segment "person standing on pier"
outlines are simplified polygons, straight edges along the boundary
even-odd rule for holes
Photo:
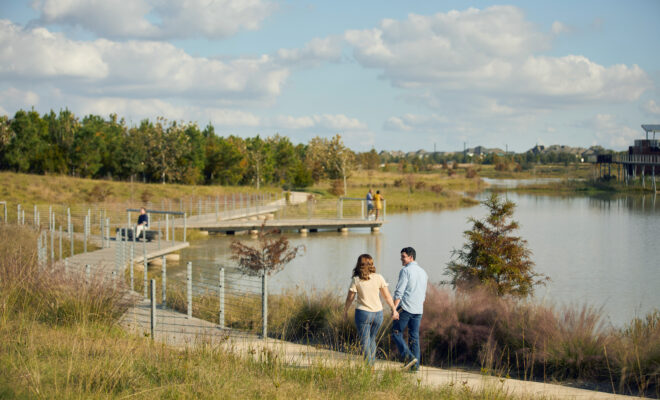
[[[375,220],[378,220],[379,214],[383,208],[383,203],[384,197],[381,195],[379,190],[377,190],[375,195],[374,196],[374,200],[376,212],[375,215]]]
[[[399,314],[398,320],[394,320],[392,330],[392,336],[404,365],[404,369],[419,370],[420,350],[419,328],[421,323],[428,279],[427,273],[416,262],[416,251],[411,247],[406,247],[401,250],[400,258],[402,265],[394,294],[394,304]],[[406,328],[408,329],[408,342],[404,341],[403,333]]]
[[[370,220],[374,210],[374,206],[372,189],[370,188],[366,196],[367,212],[367,220]]]

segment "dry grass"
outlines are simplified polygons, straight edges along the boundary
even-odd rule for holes
[[[191,398],[214,398],[334,399],[381,396],[398,399],[513,399],[497,388],[488,388],[478,391],[463,387],[426,388],[399,371],[376,373],[361,365],[337,368],[315,365],[309,368],[295,368],[284,363],[279,355],[267,351],[255,353],[254,357],[242,358],[210,345],[182,350],[158,344],[147,338],[128,335],[115,324],[126,305],[121,294],[102,284],[87,284],[81,279],[68,279],[56,271],[41,267],[36,263],[35,233],[23,227],[1,225],[0,230],[0,364],[0,398],[39,398],[58,399],[81,398],[143,398],[148,399]]]

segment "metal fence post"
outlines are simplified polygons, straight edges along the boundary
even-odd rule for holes
[[[69,224],[69,230],[70,250],[70,257],[74,256],[74,237],[73,226],[71,222]]]
[[[51,243],[51,262],[54,263],[55,261],[55,242],[54,244],[55,238],[55,232],[53,228],[51,231],[50,229]]]
[[[267,314],[268,316],[267,303],[268,292],[267,285],[267,274],[265,269],[262,276],[262,338],[266,340],[267,334]]]
[[[63,258],[63,230],[61,225],[60,224],[59,231],[59,258],[61,262]]]
[[[134,233],[133,235],[133,240],[131,244],[130,255],[130,285],[131,291],[134,291],[134,268],[135,248],[135,242],[136,238]]]
[[[120,264],[119,257],[119,244],[120,232],[116,232],[115,239],[115,244],[114,269],[117,270],[119,269],[119,262]]]
[[[91,268],[89,264],[87,264],[85,265],[86,283],[89,284],[91,280]]]
[[[156,287],[155,278],[150,281],[150,289],[151,297],[150,295],[151,300],[150,305],[150,323],[151,339],[154,340],[155,331],[156,325]]]
[[[192,304],[192,262],[189,261],[187,264],[187,318],[192,318],[192,313],[193,309]]]
[[[83,252],[86,253],[87,251],[87,236],[88,232],[87,231],[87,226],[88,218],[89,217],[85,216],[84,223],[83,231],[84,241],[84,247]]]
[[[223,266],[219,270],[219,281],[218,285],[219,297],[219,313],[218,318],[219,316],[218,323],[220,328],[225,328],[225,291],[224,287],[225,277],[225,271]]]
[[[148,262],[147,258],[146,241],[146,229],[142,230],[143,236],[143,259],[144,273],[143,275],[144,297],[147,298],[147,293],[148,287],[147,289],[148,273]]]
[[[162,255],[162,303],[163,307],[165,307],[166,301],[166,288],[167,282],[166,269],[166,257]]]
[[[183,236],[183,242],[186,242],[187,234],[187,216],[185,212],[184,214],[184,219]]]
[[[165,217],[165,240],[166,242],[169,241],[169,214],[166,214]]]

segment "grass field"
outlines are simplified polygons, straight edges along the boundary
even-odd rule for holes
[[[476,391],[460,385],[432,388],[422,386],[414,376],[398,371],[375,372],[365,366],[357,365],[335,368],[319,365],[303,368],[289,365],[276,354],[265,352],[253,355],[238,355],[211,345],[182,349],[170,347],[154,342],[149,338],[130,335],[118,327],[117,320],[130,304],[112,288],[87,283],[79,279],[67,279],[37,265],[35,247],[36,233],[23,227],[2,224],[0,228],[0,364],[0,398],[88,399],[127,398],[147,399],[216,398],[331,399],[381,397],[397,399],[517,399],[494,387]]]

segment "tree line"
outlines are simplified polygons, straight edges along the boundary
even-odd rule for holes
[[[160,117],[153,121],[146,119],[135,126],[129,126],[114,113],[107,118],[95,115],[78,118],[70,110],[54,111],[41,115],[33,110],[20,110],[12,117],[0,116],[0,170],[39,174],[52,173],[88,178],[131,179],[153,182],[195,184],[244,185],[260,186],[266,184],[294,187],[305,187],[325,178],[345,180],[356,166],[371,169],[379,167],[380,160],[375,150],[356,154],[344,145],[339,135],[329,138],[314,137],[308,144],[294,144],[285,136],[243,138],[232,135],[225,137],[216,135],[212,124],[200,129],[196,124],[170,121]]]

